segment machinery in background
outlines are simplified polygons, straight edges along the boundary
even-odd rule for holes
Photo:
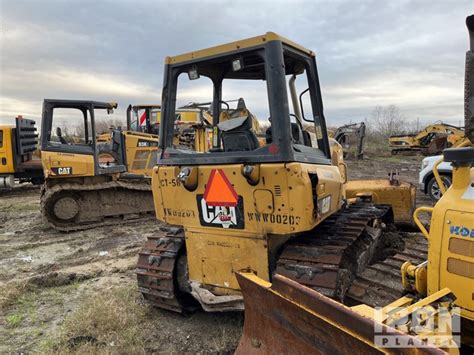
[[[154,104],[142,104],[140,105],[129,105],[126,112],[127,130],[130,131],[146,133],[150,134],[159,135],[159,113],[162,105]]]
[[[127,134],[134,132],[137,134],[142,134],[143,137],[155,139],[157,147],[159,128],[159,124],[156,120],[158,114],[161,106],[156,104],[148,104],[146,105],[129,105],[126,112],[126,130]],[[117,163],[118,159],[117,153],[113,150],[112,137],[114,129],[122,130],[121,127],[109,127],[109,131],[99,133],[96,138],[98,158],[101,163],[106,163],[113,164]],[[147,168],[140,172],[138,172],[151,177],[151,168]],[[130,172],[136,168],[130,165],[129,164],[128,169]],[[158,158],[153,149],[153,155],[148,158]],[[128,162],[134,162],[129,157]],[[155,119],[153,120],[153,115]]]
[[[413,217],[429,245],[427,259],[419,259],[416,252],[423,243],[413,243],[409,254],[402,254],[397,258],[402,264],[376,262],[370,266],[374,271],[390,267],[395,272],[394,266],[400,266],[398,286],[390,278],[378,279],[375,272],[360,274],[351,288],[360,280],[359,290],[351,295],[366,293],[367,297],[351,308],[329,299],[322,293],[304,286],[283,275],[275,275],[272,284],[251,272],[238,274],[238,279],[244,295],[245,309],[244,331],[236,353],[240,354],[257,353],[288,353],[288,344],[292,345],[291,353],[445,353],[458,354],[460,342],[470,354],[474,345],[474,168],[474,14],[466,19],[470,37],[470,48],[466,56],[465,105],[465,122],[467,147],[445,149],[443,153],[444,161],[453,165],[451,185],[434,207],[418,207]],[[391,298],[390,302],[377,304],[372,296],[384,289]],[[429,232],[418,218],[421,212],[431,213]],[[440,187],[444,185],[434,164],[433,168]],[[378,282],[369,288],[366,281],[371,278]]]
[[[351,153],[358,159],[363,159],[364,154],[365,134],[366,130],[366,126],[364,122],[353,124],[347,124],[339,127],[334,131],[329,131],[328,133],[330,137],[335,139],[342,146],[344,150],[344,157]]]
[[[15,126],[0,126],[0,188],[12,188],[15,184],[15,180],[19,183],[30,182],[35,185],[39,185],[43,183],[43,170],[41,164],[41,160],[35,159],[34,154],[38,147],[38,135],[36,132],[35,121],[19,116],[15,118]]]
[[[41,156],[45,179],[44,187],[41,198],[41,209],[44,216],[51,226],[57,230],[66,231],[80,230],[137,218],[152,215],[154,209],[149,176],[157,160],[158,144],[158,136],[145,133],[112,129],[110,141],[100,144],[107,144],[112,159],[100,159],[95,128],[96,116],[106,113],[112,113],[117,104],[101,102],[76,100],[44,100],[41,139]]]
[[[395,186],[387,195],[387,185],[364,181],[364,190],[347,197],[345,189],[350,190],[340,144],[328,138],[314,53],[270,31],[264,35],[166,59],[160,133],[161,157],[153,171],[152,186],[157,218],[174,227],[164,227],[165,235],[149,237],[138,258],[137,277],[139,290],[148,302],[158,307],[181,312],[200,306],[207,311],[243,310],[243,298],[236,276],[238,272],[248,271],[267,281],[280,274],[334,298],[344,301],[355,278],[371,263],[404,248],[392,222],[399,216],[389,204],[375,204],[374,201],[404,200],[398,207],[412,211],[414,199],[412,187]],[[181,149],[174,144],[176,115],[181,85],[189,88],[196,79],[199,84],[212,83],[211,114],[210,127],[212,131],[211,148],[205,153]],[[258,139],[251,114],[231,116],[228,102],[222,101],[222,93],[230,82],[234,85],[245,84],[245,92],[253,92],[250,85],[266,85],[255,90],[265,90],[270,117],[263,141]],[[302,123],[312,126],[312,130],[306,130]],[[199,83],[200,76],[207,78]]]
[[[204,103],[189,103],[179,108],[176,112],[176,134],[177,139],[176,144],[193,149],[198,152],[207,152],[212,146],[212,137],[213,133],[212,126],[212,102]],[[220,121],[222,122],[236,118],[249,117],[252,127],[258,138],[260,143],[264,142],[264,135],[262,134],[259,122],[255,115],[248,110],[244,99],[240,98],[235,100],[220,101],[226,107],[221,113]],[[237,102],[236,108],[231,108],[229,103]],[[194,113],[194,117],[190,115],[190,112]],[[183,113],[187,114],[183,120]]]
[[[349,307],[334,301],[315,291],[281,275],[274,276],[272,284],[249,272],[237,275],[244,296],[245,310],[244,330],[236,354],[261,353],[288,353],[287,346],[292,343],[292,353],[340,353],[347,349],[358,353],[391,352],[396,349],[402,353],[411,353],[410,348],[417,347],[417,353],[436,353],[438,347],[455,355],[459,345],[474,347],[474,302],[472,295],[474,281],[474,240],[471,235],[474,228],[474,191],[471,185],[474,180],[471,169],[474,164],[474,148],[452,148],[444,151],[444,161],[453,163],[453,184],[434,207],[419,207],[413,217],[429,243],[427,260],[413,264],[414,253],[422,244],[414,245],[410,262],[409,255],[399,255],[405,260],[401,266],[400,287],[393,288],[391,304],[362,304]],[[430,230],[426,230],[418,218],[419,212],[428,212],[432,214]],[[392,279],[380,279],[379,289],[392,283]],[[377,263],[372,266],[373,270],[391,266]],[[404,350],[396,344],[407,344]],[[375,277],[369,273],[367,277]]]
[[[441,122],[437,122],[424,128],[423,130],[416,134],[406,135],[396,135],[389,137],[389,145],[391,149],[391,153],[395,155],[399,153],[413,153],[420,152],[425,155],[437,155],[441,153],[443,149],[450,147],[453,140],[456,141],[464,137],[464,130],[461,128]]]

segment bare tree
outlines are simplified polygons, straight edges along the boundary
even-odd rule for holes
[[[370,113],[368,121],[368,126],[374,133],[386,138],[392,135],[401,134],[406,133],[408,127],[408,123],[407,119],[403,115],[400,110],[396,105],[382,106],[379,105],[375,107],[373,111]]]
[[[127,128],[124,125],[124,121],[118,118],[100,118],[102,119],[98,119],[95,123],[96,131],[97,134],[105,133],[108,132],[110,128],[117,128],[122,127],[123,129]]]

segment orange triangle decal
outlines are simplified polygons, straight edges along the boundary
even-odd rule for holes
[[[229,181],[224,173],[221,169],[213,169],[210,175],[203,198],[209,206],[236,206],[238,202],[238,196],[235,190]]]

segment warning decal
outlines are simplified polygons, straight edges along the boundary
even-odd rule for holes
[[[205,191],[204,195],[197,195],[197,201],[201,225],[213,227],[244,229],[244,219],[243,200],[242,196],[238,196],[234,188],[221,169],[212,169]]]
[[[206,188],[204,195],[204,198],[209,206],[236,206],[238,201],[238,196],[235,190],[229,181],[224,173],[221,169],[212,169]]]

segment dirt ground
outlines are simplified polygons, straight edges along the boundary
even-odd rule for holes
[[[31,186],[21,186],[9,191],[0,191],[0,353],[94,352],[98,350],[108,353],[193,352],[233,352],[238,342],[243,322],[243,315],[239,313],[211,314],[199,312],[186,316],[152,308],[143,303],[137,291],[134,271],[138,251],[148,235],[159,233],[159,222],[151,219],[143,222],[113,227],[107,227],[67,234],[54,231],[43,222],[39,210],[39,189]],[[401,179],[416,185],[421,157],[391,157],[374,159],[370,157],[362,161],[347,160],[350,179],[365,178],[385,178],[390,170],[399,170]],[[431,204],[427,197],[418,192],[418,204]]]

